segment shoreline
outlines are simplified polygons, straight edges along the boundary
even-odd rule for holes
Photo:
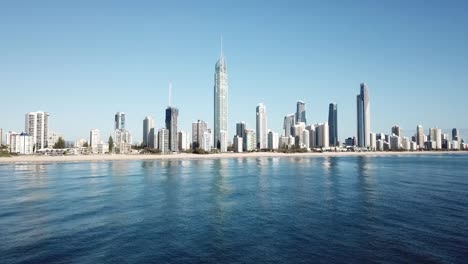
[[[468,151],[417,151],[415,152],[325,152],[321,153],[317,152],[301,153],[289,153],[267,152],[233,153],[201,154],[182,153],[176,154],[155,155],[153,154],[106,154],[84,155],[56,156],[32,155],[5,157],[0,157],[0,164],[23,163],[44,163],[67,162],[88,162],[111,161],[126,161],[149,160],[189,160],[212,159],[254,158],[283,157],[344,157],[367,156],[371,157],[388,156],[421,155],[453,154],[468,155]]]

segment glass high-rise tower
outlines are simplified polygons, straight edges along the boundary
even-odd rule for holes
[[[368,89],[366,83],[360,83],[360,94],[357,95],[357,145],[360,147],[368,147],[370,144],[370,139],[369,141],[370,135],[370,107]]]
[[[266,149],[268,146],[268,139],[267,122],[266,109],[265,104],[261,103],[257,106],[256,111],[256,130],[257,144],[257,148],[262,149]]]
[[[329,145],[332,146],[337,146],[338,144],[338,135],[337,108],[337,104],[335,103],[330,103],[329,106],[329,114],[328,118],[329,130]]]
[[[125,113],[121,112],[117,112],[115,116],[115,129],[125,129]]]
[[[169,150],[176,152],[179,150],[178,147],[178,119],[179,111],[177,108],[169,106],[166,110],[165,115],[165,119],[166,129],[168,130],[169,134]]]
[[[307,123],[306,119],[306,115],[305,104],[303,101],[298,101],[296,106],[296,116],[295,114],[296,119],[296,123],[301,122]]]
[[[214,144],[215,148],[220,149],[221,145],[220,139],[223,138],[228,139],[228,77],[226,63],[221,49],[221,54],[215,66],[214,85]],[[225,134],[221,137],[221,131],[224,131]]]

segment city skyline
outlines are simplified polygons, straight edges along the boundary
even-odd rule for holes
[[[209,12],[209,4],[201,3],[197,12],[163,6],[161,10],[170,10],[166,16],[172,18],[183,17],[192,22],[191,33],[176,23],[155,28],[162,18],[160,10],[150,3],[143,3],[132,8],[117,21],[112,14],[121,14],[117,5],[108,9],[101,5],[84,5],[80,10],[59,1],[43,11],[39,5],[32,4],[27,8],[11,3],[5,4],[0,17],[0,29],[6,40],[0,44],[0,53],[5,59],[0,71],[3,86],[13,98],[20,98],[21,94],[41,90],[34,96],[5,102],[6,109],[22,109],[0,117],[0,127],[5,131],[22,131],[24,112],[40,110],[50,113],[50,130],[64,135],[66,140],[86,138],[91,128],[99,128],[103,139],[114,133],[110,117],[120,110],[127,114],[126,127],[135,137],[135,141],[142,141],[141,120],[146,116],[154,116],[156,128],[164,127],[164,110],[167,96],[166,83],[171,79],[177,87],[175,105],[180,106],[179,130],[190,130],[190,124],[198,119],[205,120],[213,127],[212,116],[213,63],[219,55],[219,37],[223,35],[226,54],[229,59],[229,96],[228,139],[232,140],[235,123],[244,120],[249,128],[255,128],[255,106],[262,101],[268,109],[268,128],[281,134],[284,115],[296,112],[294,103],[300,99],[306,103],[308,124],[327,121],[329,102],[336,102],[339,106],[339,140],[355,135],[355,104],[356,84],[365,81],[371,87],[372,103],[372,132],[387,132],[390,126],[400,125],[407,137],[414,133],[416,124],[446,129],[459,128],[462,139],[466,138],[467,116],[452,113],[462,113],[468,93],[465,88],[468,82],[462,73],[467,68],[466,33],[463,3],[446,5],[431,3],[421,6],[416,3],[396,2],[387,4],[386,12],[374,3],[336,4],[325,5],[305,3],[290,6],[292,11],[282,11],[283,3],[272,3],[265,12],[255,4],[250,12],[244,5],[226,4],[212,8],[219,10],[231,7],[232,13],[221,16],[221,12]],[[365,21],[360,21],[350,8],[357,8],[369,14]],[[334,23],[324,24],[327,20],[315,14],[328,15],[338,14]],[[266,21],[264,25],[250,15],[258,11]],[[100,29],[123,23],[128,27],[110,27],[107,34],[100,34]],[[347,32],[349,19],[351,25],[361,30]],[[91,17],[94,9],[100,11],[101,16]],[[427,20],[428,17],[444,17],[446,20]],[[395,14],[404,19],[401,23],[393,18]],[[275,34],[266,33],[269,27],[275,28]],[[51,99],[65,93],[64,100]],[[396,99],[390,96],[389,91],[400,96]],[[96,42],[91,43],[85,40],[97,38]],[[181,45],[186,40],[190,41],[191,45]],[[200,20],[207,13],[214,15]],[[361,46],[361,39],[366,39],[365,45]],[[442,90],[448,96],[439,96]],[[93,23],[82,23],[90,19]]]

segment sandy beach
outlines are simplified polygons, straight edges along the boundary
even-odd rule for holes
[[[190,154],[184,153],[160,155],[132,154],[122,155],[118,154],[88,155],[53,156],[35,155],[29,155],[9,157],[0,157],[0,163],[37,163],[60,162],[80,162],[103,161],[120,161],[143,160],[182,160],[205,159],[218,159],[241,158],[283,157],[335,157],[358,156],[385,156],[398,155],[402,156],[407,155],[436,155],[455,154],[466,155],[468,152],[464,151],[425,151],[423,152],[329,152],[319,153],[315,152],[305,153],[287,153],[263,152],[241,153],[230,153],[208,154],[204,155],[198,154]]]

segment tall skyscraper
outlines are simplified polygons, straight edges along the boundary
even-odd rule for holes
[[[420,149],[424,148],[424,134],[423,127],[420,125],[418,125],[416,131],[416,139],[417,145],[418,145]]]
[[[158,131],[153,127],[152,129],[151,127],[148,137],[148,147],[152,149],[157,149],[158,147]]]
[[[192,147],[194,150],[198,148],[202,148],[202,142],[204,137],[204,133],[208,131],[208,126],[206,122],[200,120],[196,121],[198,122],[192,123]]]
[[[266,108],[264,104],[260,103],[256,108],[256,126],[257,148],[262,149],[264,149],[268,148],[268,140],[267,121]]]
[[[169,144],[170,138],[169,140],[170,135],[169,130],[164,128],[161,128],[158,132],[158,149],[159,149],[161,153],[166,153],[170,152]]]
[[[452,130],[452,141],[459,141],[459,133],[458,129],[454,128]]]
[[[247,137],[246,146],[246,151],[251,151],[255,150],[257,144],[256,139],[256,134],[254,130],[248,129],[246,131],[246,139]]]
[[[49,115],[45,112],[39,111],[37,112],[30,112],[25,115],[25,132],[29,135],[33,137],[34,147],[35,145],[35,151],[48,147],[47,141],[48,135],[48,119]]]
[[[293,136],[294,134],[295,116],[294,114],[290,114],[290,115],[285,116],[284,120],[283,129],[284,133],[283,133],[285,137]]]
[[[242,121],[242,122],[236,124],[236,135],[240,137],[245,137],[245,135],[246,123]]]
[[[241,137],[242,139],[242,147],[243,151],[246,151],[246,144],[247,140],[245,132],[246,130],[246,123],[242,121],[242,122],[236,124],[236,136]]]
[[[98,129],[91,129],[90,132],[89,147],[91,148],[91,152],[93,153],[97,153],[98,151],[98,145],[100,142],[100,133]]]
[[[167,131],[168,129],[169,137],[169,150],[176,152],[178,151],[178,117],[179,111],[177,108],[169,106],[166,110],[165,121]]]
[[[359,147],[368,147],[370,142],[369,143],[370,129],[370,107],[368,89],[366,83],[360,83],[360,94],[357,95],[357,143]]]
[[[306,116],[305,103],[303,101],[299,101],[297,102],[296,117],[296,122],[304,122],[306,124]]]
[[[403,137],[403,131],[401,127],[397,126],[393,126],[391,130],[392,134],[394,134],[400,137]]]
[[[221,46],[221,54],[215,66],[214,85],[214,136],[213,134],[214,142],[214,147],[219,149],[221,144],[220,139],[220,131],[226,131],[225,137],[228,138],[228,80],[227,67]]]
[[[144,147],[148,147],[150,145],[149,142],[151,141],[149,137],[150,137],[150,132],[151,130],[154,126],[153,122],[153,118],[147,115],[143,121],[143,145]]]
[[[329,147],[329,128],[328,123],[321,123],[323,124],[318,124],[316,127],[316,135],[317,145],[318,147],[327,148]]]
[[[190,149],[190,141],[188,132],[182,131],[181,130],[178,134],[179,140],[178,138],[179,150],[181,151],[185,151]]]
[[[270,131],[268,134],[268,148],[273,150],[278,149],[279,145],[279,137],[278,133],[277,133]]]
[[[433,142],[435,142],[435,149],[442,149],[442,136],[441,129],[439,128],[430,128],[429,132],[430,136],[430,140]],[[434,146],[433,147],[434,149]]]
[[[115,129],[125,129],[125,113],[121,112],[117,112],[115,116]]]
[[[329,130],[329,141],[330,146],[337,146],[338,144],[338,131],[337,112],[337,104],[335,103],[330,103],[329,106],[329,114],[328,118]]]

